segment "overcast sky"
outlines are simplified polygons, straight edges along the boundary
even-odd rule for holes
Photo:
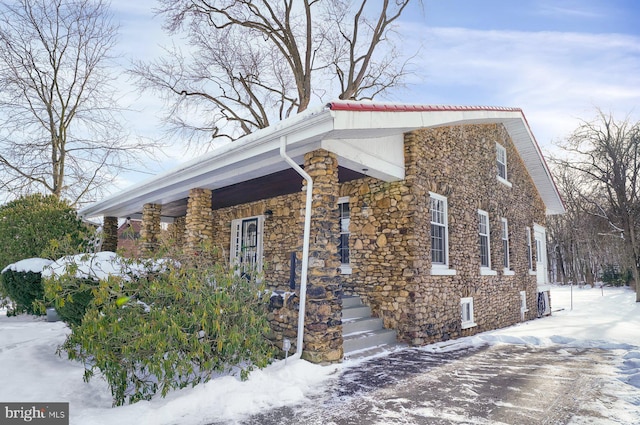
[[[551,142],[563,138],[577,126],[580,118],[589,119],[594,117],[596,107],[613,112],[617,118],[640,119],[640,1],[630,0],[424,0],[421,7],[417,1],[405,15],[400,25],[408,50],[422,44],[422,53],[417,60],[416,75],[411,79],[409,89],[394,93],[388,100],[399,102],[429,104],[507,106],[522,108],[543,151],[553,148]],[[125,61],[130,57],[151,59],[161,53],[160,45],[169,43],[170,39],[161,31],[162,20],[154,15],[155,0],[111,0],[114,11],[121,22],[120,48]],[[142,136],[155,137],[159,124],[157,117],[160,105],[156,99],[146,95],[131,105],[141,112],[129,114],[131,128]],[[176,164],[177,150],[173,150],[169,159],[151,167],[151,172],[159,172]],[[134,177],[124,175],[118,185],[127,186]]]

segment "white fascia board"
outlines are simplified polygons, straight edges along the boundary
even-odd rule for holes
[[[376,178],[386,181],[393,181],[405,179],[404,150],[404,134],[400,133],[395,135],[386,137],[362,139],[328,139],[322,141],[322,148],[332,152],[340,157],[340,165]]]

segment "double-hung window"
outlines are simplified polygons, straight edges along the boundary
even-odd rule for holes
[[[489,226],[488,213],[484,211],[478,211],[479,227],[478,231],[479,235],[480,263],[481,267],[490,268]]]
[[[508,174],[507,173],[507,153],[505,147],[497,143],[496,144],[496,153],[497,173],[497,177],[500,182],[510,187],[511,185],[507,178]]]
[[[501,218],[501,235],[503,251],[503,266],[505,275],[512,275],[513,271],[510,268],[509,238],[508,221],[506,218]]]
[[[534,272],[533,261],[533,254],[532,243],[531,230],[530,226],[525,228],[527,246],[527,250],[528,268],[530,273]]]
[[[431,237],[431,248],[432,274],[455,274],[455,270],[449,269],[448,234],[448,215],[447,198],[443,196],[434,193],[430,193],[430,213],[431,219],[430,223]]]
[[[350,253],[349,242],[350,232],[349,228],[350,222],[350,214],[349,197],[343,197],[338,200],[338,201],[340,232],[340,237],[338,249],[341,262],[340,270],[342,274],[350,274],[352,270],[350,263]]]
[[[490,239],[489,222],[489,217],[487,212],[482,210],[478,210],[478,223],[479,243],[480,267],[481,274],[485,275],[492,274],[496,274],[491,269]]]

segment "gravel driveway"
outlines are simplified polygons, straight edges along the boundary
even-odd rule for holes
[[[301,405],[280,408],[247,418],[241,424],[277,425],[282,424],[337,424],[341,425],[406,424],[627,424],[625,417],[640,410],[640,390],[617,379],[617,362],[621,355],[613,350],[574,348],[565,346],[545,347],[500,344],[480,347],[465,348],[442,353],[436,353],[417,348],[399,350],[382,357],[369,359],[356,366],[348,366],[307,402]],[[619,398],[620,394],[626,394],[626,399]]]

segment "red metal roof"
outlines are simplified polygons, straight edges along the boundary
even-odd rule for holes
[[[499,111],[522,112],[520,108],[501,107],[489,106],[463,106],[441,105],[430,105],[408,104],[386,103],[349,101],[334,101],[327,104],[328,109],[338,111],[365,111],[388,112],[403,112],[442,111]]]

